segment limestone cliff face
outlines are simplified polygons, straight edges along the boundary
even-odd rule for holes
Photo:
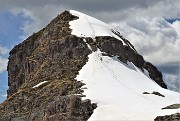
[[[111,31],[113,32],[122,38],[122,40],[128,45],[124,45],[121,41],[111,37],[105,36],[95,37],[96,41],[89,37],[85,38],[87,42],[84,42],[83,37],[77,37],[71,34],[71,30],[68,22],[79,18],[72,15],[67,11],[65,11],[53,20],[42,30],[34,34],[18,45],[13,48],[10,52],[8,67],[8,73],[9,77],[8,86],[9,86],[8,93],[8,99],[0,105],[0,120],[5,121],[48,121],[71,120],[75,121],[86,120],[90,117],[97,105],[88,100],[82,100],[83,92],[81,87],[85,84],[79,81],[76,81],[75,78],[79,71],[88,60],[88,55],[99,48],[103,52],[110,56],[117,55],[120,60],[125,63],[128,61],[132,62],[141,69],[145,68],[149,73],[150,77],[163,88],[168,88],[162,79],[162,74],[157,69],[157,68],[150,63],[145,61],[141,55],[139,55],[129,41],[124,38],[117,32],[113,30]],[[42,81],[48,81],[37,88],[32,88]],[[91,46],[92,50],[88,48],[87,43]]]

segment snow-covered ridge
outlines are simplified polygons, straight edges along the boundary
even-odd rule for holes
[[[94,52],[87,57],[90,57],[88,61],[79,72],[79,75],[77,75],[76,80],[81,81],[86,84],[87,89],[84,90],[84,95],[86,95],[85,99],[90,99],[92,102],[97,103],[98,107],[94,111],[94,112],[88,121],[109,120],[148,120],[153,121],[157,116],[161,116],[175,113],[180,112],[180,109],[171,109],[161,110],[166,106],[174,104],[179,103],[179,93],[174,92],[162,88],[152,80],[146,76],[148,73],[144,73],[132,63],[128,61],[128,64],[124,64],[115,57],[103,56],[101,51],[99,50]],[[143,92],[147,92],[151,93],[155,90],[166,97],[163,97],[151,94],[143,94]]]
[[[127,62],[127,64],[120,62],[116,56],[112,57],[107,56],[103,56],[101,51],[97,50],[96,52],[92,52],[89,56],[89,60],[88,61],[79,72],[79,75],[77,75],[76,80],[81,81],[87,85],[85,85],[84,94],[87,96],[83,99],[90,99],[92,102],[97,103],[98,107],[94,111],[92,115],[89,120],[95,121],[102,120],[148,120],[152,121],[158,116],[168,115],[180,112],[180,109],[171,109],[161,110],[165,107],[174,104],[180,103],[179,93],[173,92],[162,88],[155,82],[150,78],[148,71],[144,69],[144,73],[131,62]],[[72,30],[71,34],[80,37],[84,37],[83,41],[85,42],[90,50],[92,50],[90,45],[86,42],[85,38],[90,37],[94,39],[97,36],[110,36],[122,41],[124,45],[128,45],[135,51],[136,51],[132,45],[125,40],[125,38],[123,39],[120,34],[107,24],[97,19],[82,13],[70,9],[70,13],[75,16],[80,17],[77,19],[69,22],[70,26]],[[152,92],[157,92],[163,96],[154,95]],[[151,94],[143,94],[146,92]]]
[[[75,20],[69,22],[70,26],[71,30],[72,28],[72,33],[70,34],[75,35],[79,37],[90,37],[95,38],[97,36],[111,36],[116,38],[120,40],[122,40],[122,39],[113,33],[112,30],[113,28],[111,27],[107,24],[97,19],[85,14],[74,10],[70,10],[70,13],[75,16],[79,17],[79,19]]]

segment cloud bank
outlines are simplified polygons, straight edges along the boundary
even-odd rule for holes
[[[180,58],[180,53],[179,55],[180,49],[180,31],[179,29],[180,25],[180,21],[175,21],[175,22],[171,24],[167,22],[164,18],[155,17],[151,19],[143,18],[136,18],[132,20],[129,20],[125,22],[115,23],[111,23],[112,27],[113,26],[122,33],[125,37],[126,38],[131,41],[136,48],[139,53],[142,54],[145,59],[146,60],[151,62],[157,66],[163,73],[165,82],[166,82],[169,88],[169,89],[173,89],[176,91],[180,90],[179,89],[179,85],[180,81],[179,82]]]
[[[2,55],[7,54],[8,50],[8,49],[0,45],[0,55]]]
[[[7,59],[1,56],[7,54],[8,50],[8,49],[0,45],[0,73],[4,72],[7,68],[8,59]]]
[[[157,18],[149,19],[141,18],[137,18],[133,20],[129,20],[125,22],[118,23],[112,23],[111,25],[113,26],[122,33],[125,37],[131,41],[138,51],[140,54],[144,55],[145,59],[151,61],[152,63],[156,63],[156,65],[160,65],[168,63],[175,63],[179,62],[180,56],[179,51],[180,53],[180,35],[179,35],[177,26],[180,26],[180,21],[177,21],[172,24],[168,23],[164,18]]]
[[[112,22],[116,22],[118,23],[122,21],[127,21],[130,19],[134,20],[133,19],[137,17],[146,17],[150,18],[157,17],[174,18],[178,18],[180,14],[180,12],[178,12],[179,8],[179,0],[125,0],[115,0],[111,1],[105,0],[98,0],[85,1],[79,0],[75,1],[69,0],[63,1],[65,0],[44,0],[40,2],[35,0],[30,1],[14,0],[16,1],[12,2],[9,0],[6,1],[0,0],[1,3],[0,8],[3,8],[8,10],[14,14],[15,15],[19,14],[23,14],[25,18],[26,17],[29,17],[30,20],[25,22],[24,23],[21,29],[23,30],[26,36],[35,32],[44,27],[58,14],[65,10],[74,9],[88,14],[95,17],[108,23]]]
[[[8,59],[4,58],[0,56],[0,66],[1,64],[0,69],[0,73],[4,72],[5,70],[6,72],[7,67]]]

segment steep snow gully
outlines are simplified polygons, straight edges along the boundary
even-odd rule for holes
[[[83,88],[86,87],[83,94],[87,96],[83,98],[92,100],[92,102],[97,103],[98,106],[88,121],[101,120],[154,120],[156,116],[161,116],[169,114],[180,112],[180,109],[167,109],[163,110],[164,107],[174,104],[180,103],[179,97],[179,93],[174,92],[162,88],[152,80],[149,77],[148,73],[144,68],[144,72],[140,69],[136,67],[133,63],[129,62],[126,64],[119,61],[115,55],[112,57],[102,55],[104,54],[99,50],[91,53],[88,57],[88,61],[79,72],[79,75],[77,75],[76,80],[81,81],[86,84]],[[69,10],[71,14],[79,17],[80,19],[74,20],[69,23],[72,30],[72,34],[81,37],[90,37],[94,38],[97,36],[111,36],[116,38],[122,41],[122,39],[113,33],[111,27],[103,22],[87,15],[73,10]],[[157,92],[164,96],[153,95],[152,92]],[[142,94],[146,92],[149,94]]]

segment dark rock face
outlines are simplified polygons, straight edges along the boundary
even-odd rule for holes
[[[159,70],[158,72],[158,69],[149,62],[145,62],[143,66],[149,73],[150,78],[152,79],[158,84],[162,87],[166,89],[167,89],[167,85],[163,82],[165,81],[162,81],[162,74]]]
[[[30,89],[24,90],[20,92],[14,97],[9,98],[7,102],[4,103],[4,106],[9,105],[6,107],[0,107],[5,109],[6,114],[5,115],[1,115],[1,120],[6,121],[10,120],[15,121],[20,121],[33,120],[37,121],[41,120],[45,121],[66,120],[87,120],[91,114],[92,114],[94,109],[96,108],[96,104],[91,104],[90,100],[87,100],[81,101],[81,98],[75,95],[72,95],[76,92],[78,92],[77,88],[80,84],[79,82],[64,80],[55,80],[47,85],[36,89]]]
[[[155,117],[157,118],[153,121],[180,121],[180,113],[177,113],[175,114],[163,116],[161,116]]]
[[[150,94],[158,95],[156,96],[166,97],[164,95],[158,92],[154,91]]]
[[[5,102],[0,105],[0,121],[24,121],[28,120],[39,121],[74,120],[72,121],[86,120],[90,117],[96,107],[96,104],[92,104],[90,100],[82,101],[81,100],[83,90],[79,89],[83,86],[83,83],[75,80],[74,79],[78,73],[78,72],[88,60],[87,56],[91,53],[83,39],[75,36],[71,35],[71,31],[69,28],[69,22],[78,18],[72,15],[67,11],[65,11],[51,22],[48,26],[37,33],[35,33],[26,40],[15,47],[10,53],[9,61],[8,65],[9,83],[8,98]],[[37,88],[31,88],[42,81],[47,81],[49,82]]]
[[[167,106],[161,109],[176,109],[180,108],[180,104],[173,104],[168,106]]]
[[[49,69],[49,68],[45,66],[55,65],[52,61],[58,58],[60,60],[62,59],[57,57],[59,52],[59,57],[65,57],[68,58],[67,54],[71,48],[67,48],[69,45],[74,43],[68,43],[69,40],[72,41],[71,39],[77,40],[81,43],[82,40],[79,40],[76,38],[70,37],[71,31],[68,27],[69,27],[69,21],[76,19],[78,18],[74,16],[73,16],[67,11],[65,11],[51,22],[47,27],[43,29],[39,32],[34,34],[28,38],[28,39],[16,46],[10,52],[10,54],[8,66],[9,79],[8,86],[9,86],[8,95],[9,96],[16,92],[20,86],[21,88],[23,84],[27,84],[31,86],[35,83],[39,83],[35,81],[38,77],[39,82],[41,81],[43,77],[48,77],[48,73],[50,76],[52,72],[45,71],[47,72],[40,72],[45,68]],[[59,62],[55,61],[57,67],[58,63]],[[66,48],[66,50],[63,50],[63,48]],[[60,56],[60,54],[63,54],[63,56]]]
[[[151,94],[163,97],[166,97],[164,95],[156,91],[151,92],[153,93],[145,92],[142,93],[144,94]]]
[[[93,41],[92,38],[86,38],[87,43],[91,46],[94,51],[98,48],[103,52],[105,52],[110,56],[114,55],[118,56],[119,60],[125,63],[128,61],[131,62],[143,71],[143,68],[147,70],[149,73],[150,78],[152,79],[158,84],[162,87],[166,89],[167,89],[167,85],[164,82],[162,78],[162,73],[154,66],[150,63],[145,61],[142,56],[138,54],[132,45],[133,44],[123,45],[122,41],[115,39],[117,38],[110,37],[106,37],[102,36],[100,37],[96,37],[96,42]],[[129,41],[125,39],[125,41],[124,39],[125,43],[130,43]],[[123,39],[122,36],[118,35]]]
[[[118,56],[119,60],[125,63],[129,61],[133,63],[143,71],[144,67],[149,73],[151,78],[163,88],[167,88],[162,79],[162,74],[157,69],[157,68],[148,62],[145,62],[142,56],[138,54],[130,42],[122,37],[118,32],[114,33],[120,36],[126,45],[123,45],[122,41],[118,40],[115,38],[106,36],[100,37],[96,37],[94,42],[92,38],[82,38],[71,35],[71,30],[68,22],[79,18],[72,15],[67,11],[66,11],[59,15],[46,27],[40,31],[34,34],[18,45],[11,49],[8,66],[8,71],[9,79],[8,84],[9,88],[8,93],[8,99],[0,105],[0,120],[3,121],[58,121],[60,120],[65,121],[69,120],[74,121],[87,120],[91,115],[96,107],[90,100],[81,100],[83,91],[81,88],[84,84],[74,79],[80,70],[88,60],[88,55],[99,48],[102,52],[106,52],[107,56]],[[44,80],[48,82],[36,88],[31,88]],[[88,49],[87,43],[91,46],[92,50]],[[83,39],[87,39],[85,43]]]

